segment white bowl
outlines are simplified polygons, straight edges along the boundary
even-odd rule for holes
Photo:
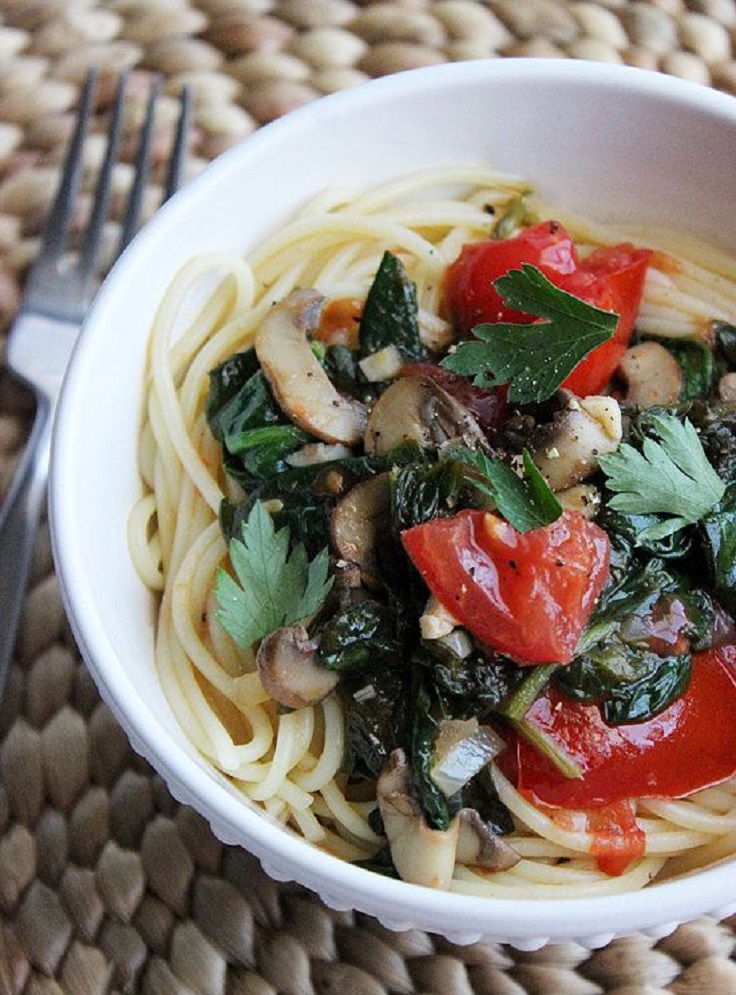
[[[175,797],[201,812],[224,843],[242,845],[257,855],[273,878],[296,880],[318,892],[329,906],[369,912],[391,928],[419,927],[465,943],[485,937],[531,949],[550,941],[573,940],[594,948],[616,936],[641,931],[658,936],[703,913],[723,917],[736,911],[736,862],[728,862],[681,879],[617,897],[515,902],[438,893],[354,867],[312,847],[250,807],[189,745],[173,718],[155,673],[152,649],[154,606],[133,569],[126,543],[126,519],[140,491],[136,455],[146,345],[154,311],[173,275],[192,255],[205,250],[247,251],[313,195],[333,185],[365,186],[417,168],[478,159],[531,179],[547,199],[602,220],[633,220],[677,226],[736,249],[736,99],[718,92],[646,71],[574,61],[502,60],[455,64],[399,74],[330,96],[273,123],[222,156],[158,213],[120,260],[98,296],[70,366],[56,427],[51,486],[51,510],[55,552],[66,603],[79,644],[103,695],[139,752],[162,774]]]

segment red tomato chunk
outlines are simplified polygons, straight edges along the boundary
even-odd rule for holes
[[[559,222],[547,221],[527,229],[513,239],[466,244],[458,258],[447,270],[445,281],[445,295],[451,319],[460,334],[469,338],[475,325],[486,322],[529,323],[536,320],[533,316],[506,307],[493,282],[512,269],[520,269],[523,263],[533,264],[556,286],[599,308],[617,313],[619,319],[612,339],[593,350],[573,371],[562,385],[580,396],[600,393],[612,377],[629,343],[641,301],[647,267],[652,255],[650,250],[636,248],[629,243],[596,249],[586,260],[580,260],[572,238]]]
[[[555,523],[523,534],[499,517],[477,510],[465,510],[450,518],[432,520],[403,532],[402,543],[430,590],[463,626],[484,642],[521,664],[568,663],[573,658],[576,646],[608,576],[610,544],[604,531],[577,512],[565,512]]]
[[[607,806],[635,797],[679,798],[736,776],[736,645],[726,645],[695,654],[691,680],[686,692],[659,715],[645,722],[611,727],[604,722],[597,706],[573,702],[549,686],[531,707],[524,718],[577,763],[584,775],[577,779],[566,778],[535,747],[510,730],[505,734],[510,746],[501,759],[502,768],[522,792],[547,805],[570,809],[586,809]]]

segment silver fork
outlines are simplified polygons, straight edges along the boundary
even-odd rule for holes
[[[99,175],[90,216],[74,263],[67,252],[73,211],[81,179],[83,149],[96,93],[97,75],[93,69],[87,77],[55,200],[47,218],[39,254],[29,274],[23,300],[7,342],[6,362],[10,370],[36,394],[36,416],[24,455],[0,511],[0,693],[4,687],[15,640],[38,526],[45,507],[52,426],[60,387],[75,343],[96,288],[101,237],[109,206],[112,171],[117,159],[126,87],[125,75],[119,81],[108,129],[106,151]],[[153,121],[159,89],[158,81],[153,82],[140,135],[134,176],[123,220],[116,258],[137,231],[149,168]],[[164,201],[179,187],[185,155],[190,113],[190,91],[184,90],[166,178]]]

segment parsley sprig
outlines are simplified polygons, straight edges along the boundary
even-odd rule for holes
[[[290,533],[288,528],[276,530],[271,516],[261,502],[256,502],[242,528],[242,540],[233,538],[227,549],[237,581],[223,567],[218,570],[215,592],[219,607],[215,617],[241,648],[251,648],[254,643],[275,630],[310,617],[320,609],[333,584],[328,575],[328,550],[324,549],[310,562],[301,542],[290,553]]]
[[[457,373],[474,376],[475,385],[491,387],[509,383],[509,400],[520,403],[539,403],[551,397],[582,359],[595,348],[612,338],[618,319],[618,314],[598,308],[557,287],[534,265],[523,263],[521,270],[511,270],[493,283],[507,306],[547,320],[533,324],[493,323],[480,324],[472,330],[477,340],[462,342],[440,364]]]
[[[666,515],[665,519],[642,530],[636,538],[650,540],[661,539],[697,521],[713,510],[724,495],[725,486],[708,461],[696,431],[689,419],[681,421],[673,415],[663,414],[652,417],[651,424],[660,441],[648,437],[643,440],[641,452],[625,442],[617,452],[601,455],[598,463],[606,475],[608,488],[616,493],[609,503],[610,508],[626,513]]]
[[[479,450],[474,450],[461,446],[451,446],[447,454],[462,462],[476,472],[470,480],[474,487],[492,500],[503,517],[519,532],[527,532],[547,525],[557,520],[562,512],[562,507],[526,449],[523,454],[524,477],[517,474],[512,467],[498,459],[490,458]]]

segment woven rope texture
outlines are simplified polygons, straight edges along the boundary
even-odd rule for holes
[[[636,935],[593,953],[568,943],[525,954],[491,942],[460,948],[419,930],[395,935],[363,915],[332,912],[304,888],[271,882],[247,853],[221,845],[198,815],[174,802],[162,782],[132,751],[81,662],[61,607],[46,528],[40,534],[8,687],[0,706],[0,995],[125,995],[377,995],[419,993],[438,995],[735,995],[735,923],[699,920],[660,942]],[[376,3],[324,0],[0,0],[0,345],[17,308],[24,279],[54,187],[82,81],[90,64],[103,67],[94,136],[86,151],[90,187],[102,153],[102,126],[120,70],[130,69],[132,103],[125,124],[123,158],[114,175],[115,202],[122,205],[131,179],[131,158],[152,72],[163,75],[166,94],[155,124],[154,153],[160,165],[167,151],[181,85],[189,83],[196,98],[189,175],[259,126],[322,95],[409,67],[474,58],[547,55],[642,65],[736,94],[736,1],[732,0],[562,2],[558,0],[400,0]],[[27,433],[33,406],[24,391],[0,369],[0,495],[7,487]],[[150,211],[158,201],[160,176],[154,168],[147,193]],[[105,237],[114,245],[117,225],[113,218]]]

